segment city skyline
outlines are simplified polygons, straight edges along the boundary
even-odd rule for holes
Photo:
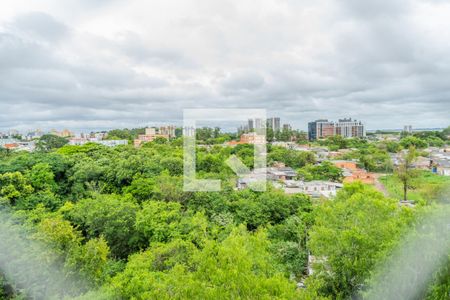
[[[348,117],[364,120],[368,130],[400,128],[409,123],[415,128],[446,127],[450,113],[450,92],[446,78],[450,77],[450,45],[446,42],[450,36],[450,4],[440,1],[411,0],[389,1],[340,1],[320,0],[312,3],[264,0],[257,5],[246,1],[154,1],[150,4],[143,1],[67,1],[62,3],[49,0],[33,3],[21,0],[5,0],[0,13],[0,47],[2,80],[0,84],[0,129],[63,128],[82,131],[140,127],[148,122],[181,124],[183,108],[266,108],[296,128],[306,130],[308,121],[324,118],[333,119]]]

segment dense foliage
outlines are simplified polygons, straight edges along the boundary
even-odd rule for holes
[[[82,299],[343,299],[360,292],[368,282],[375,267],[384,261],[402,236],[421,213],[421,206],[415,210],[399,207],[396,200],[386,198],[373,188],[357,183],[346,186],[333,201],[312,200],[304,194],[289,195],[270,186],[264,193],[247,190],[234,190],[235,176],[224,161],[233,154],[242,159],[246,165],[253,166],[253,146],[239,145],[233,148],[216,145],[215,130],[204,130],[199,137],[209,142],[210,146],[197,148],[197,177],[222,179],[222,192],[183,192],[183,158],[182,139],[150,142],[137,149],[131,146],[106,147],[95,144],[80,146],[52,146],[33,153],[10,153],[0,158],[0,204],[12,211],[13,225],[25,228],[26,238],[46,246],[40,253],[43,259],[62,272],[61,278],[82,283],[81,289],[68,288],[58,292],[57,298],[67,296]],[[279,147],[268,147],[268,163],[281,162],[298,170],[305,179],[342,180],[342,172],[330,163],[315,164],[315,157],[311,152],[295,151]],[[371,145],[364,140],[345,141],[355,148],[354,153],[367,168],[383,169],[387,151],[384,145]],[[1,297],[27,297],[29,291],[21,286],[21,268],[9,270],[18,281],[12,287],[0,276]],[[440,299],[448,282],[448,268],[442,267],[430,288],[429,299]],[[315,272],[306,280],[306,290],[295,286],[308,275],[308,254],[316,256]],[[47,299],[53,290],[35,287]],[[400,184],[389,176],[388,187]],[[133,133],[122,136],[118,130],[116,136],[129,139]],[[445,182],[438,182],[434,188],[442,187]]]

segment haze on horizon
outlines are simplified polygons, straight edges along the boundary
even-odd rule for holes
[[[32,2],[23,0],[4,0],[0,7],[0,131],[9,129],[66,128],[81,130],[135,127],[153,123],[181,123],[183,108],[266,108],[270,116],[278,116],[295,128],[306,129],[307,122],[319,118],[337,119],[347,117],[363,120],[367,129],[396,128],[409,124],[415,127],[448,127],[450,117],[450,18],[450,2],[435,0],[348,0],[336,1],[262,0],[257,2],[245,0],[130,1],[104,0],[45,0]]]

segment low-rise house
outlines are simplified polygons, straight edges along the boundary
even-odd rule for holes
[[[426,157],[419,156],[412,164],[412,167],[416,169],[425,170],[430,170],[431,164],[431,162],[430,158]]]
[[[267,169],[267,177],[272,180],[280,180],[278,181],[292,180],[296,178],[298,174],[296,171],[289,167],[272,167]]]
[[[135,147],[139,147],[142,143],[151,142],[158,138],[163,138],[168,140],[171,138],[175,137],[174,133],[175,131],[175,127],[171,126],[167,127],[160,127],[159,129],[154,127],[149,127],[145,129],[145,134],[138,135],[138,138],[134,140],[134,145]],[[189,132],[185,131],[186,134],[192,134],[192,132]]]
[[[230,141],[226,143],[229,146],[235,146],[241,144],[256,144],[261,145],[266,143],[266,136],[264,135],[259,135],[255,132],[252,132],[248,133],[242,134],[239,141]]]
[[[310,148],[309,152],[310,151],[314,153],[317,161],[320,162],[327,160],[328,160],[329,156],[329,152],[327,148],[319,147],[313,147],[315,148]]]
[[[252,173],[247,175],[243,177],[238,179],[237,184],[237,189],[241,190],[242,189],[250,188],[260,183],[262,183],[264,184],[266,179],[265,174],[261,173],[262,174],[257,174],[253,172]]]
[[[434,161],[433,169],[434,173],[444,176],[450,176],[450,160],[439,160],[435,162]]]
[[[237,189],[245,189],[250,185],[259,181],[266,181],[266,180],[270,181],[276,185],[283,186],[279,182],[284,182],[288,180],[294,180],[298,173],[291,168],[283,165],[278,165],[273,167],[265,168],[254,169],[251,173],[243,177],[238,179],[237,184]]]
[[[374,185],[376,180],[374,174],[363,169],[356,169],[358,170],[353,170],[351,171],[351,175],[346,177],[343,179],[343,183],[351,183],[357,181],[359,181],[365,184],[367,184]]]
[[[4,148],[11,151],[26,151],[31,152],[35,150],[35,142],[33,141],[13,141],[15,142],[5,143],[0,143],[0,148]]]
[[[140,135],[137,137],[139,138],[134,140],[134,145],[135,147],[139,147],[142,143],[151,142],[158,138],[170,139],[168,135],[154,134],[149,134],[151,135],[143,134],[145,135]]]
[[[15,144],[19,142],[20,141],[16,139],[12,139],[7,138],[3,139],[0,139],[0,147],[4,147],[7,144]]]
[[[344,169],[352,170],[356,170],[358,169],[357,164],[358,163],[354,161],[342,160],[336,160],[331,162],[339,168]]]
[[[375,176],[374,174],[363,169],[361,169],[357,167],[357,163],[354,161],[333,161],[333,164],[338,167],[342,169],[344,178],[343,182],[346,183],[351,183],[357,181],[359,181],[365,184],[371,184],[371,185],[375,184]]]
[[[16,150],[23,151],[33,152],[36,148],[36,143],[33,141],[27,141],[25,142],[18,142],[19,146]]]
[[[103,145],[109,147],[113,147],[121,145],[128,145],[128,140],[99,140],[96,138],[74,138],[70,139],[68,144],[70,145],[79,146],[84,145],[88,143],[94,143]]]
[[[4,144],[3,147],[8,150],[15,150],[19,148],[19,144],[17,143],[7,143],[9,144]]]
[[[267,180],[273,184],[277,188],[283,189],[288,194],[303,193],[315,198],[323,197],[328,198],[334,197],[339,189],[343,187],[343,184],[334,182],[316,180],[308,182],[293,180],[297,174],[295,171],[288,167],[280,168],[274,167],[270,168],[255,169],[249,174],[237,180],[237,189],[245,189],[260,182]]]
[[[295,181],[289,180],[284,182],[283,188],[286,194],[290,194],[303,193],[308,195],[314,198],[318,198],[322,197],[329,198],[336,196],[337,191],[343,187],[343,184],[339,183],[332,182],[326,181],[318,181],[320,180],[306,182],[300,181]]]

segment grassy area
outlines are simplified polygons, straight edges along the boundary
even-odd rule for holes
[[[413,200],[420,203],[442,202],[444,199],[449,202],[450,181],[450,177],[446,176],[440,176],[427,171],[422,171],[418,177],[414,179],[413,186],[408,192],[408,200]],[[391,197],[401,199],[403,196],[402,183],[393,175],[388,175],[379,179],[385,186]]]

